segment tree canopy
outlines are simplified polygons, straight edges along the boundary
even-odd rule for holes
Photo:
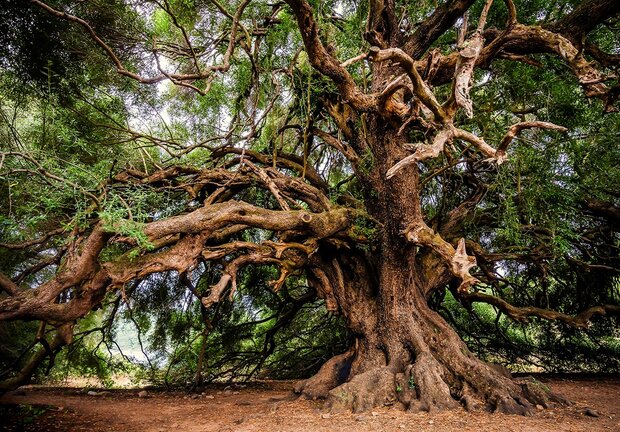
[[[0,7],[0,83],[0,313],[5,389],[29,380],[39,366],[60,356],[66,367],[109,373],[104,363],[113,358],[122,369],[120,338],[132,327],[148,365],[148,378],[156,382],[202,385],[205,380],[304,377],[295,391],[356,411],[396,401],[410,410],[478,406],[519,413],[560,400],[531,383],[516,383],[476,358],[546,369],[619,370],[620,344],[616,316],[620,311],[620,204],[619,133],[620,3],[614,0],[558,1],[314,1],[126,0],[4,2]]]

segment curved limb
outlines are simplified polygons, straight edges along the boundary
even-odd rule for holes
[[[333,357],[323,364],[319,371],[312,377],[297,383],[294,388],[295,393],[301,394],[306,397],[311,399],[315,399],[319,398],[323,399],[327,397],[330,391],[339,385],[345,382],[349,375],[351,367],[351,362],[353,361],[354,349],[350,348],[347,352]]]

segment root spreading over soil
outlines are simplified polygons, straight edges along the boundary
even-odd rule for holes
[[[395,431],[399,430],[479,432],[508,431],[620,431],[620,378],[599,377],[593,378],[571,376],[550,378],[538,377],[537,385],[522,381],[531,392],[541,385],[548,387],[559,395],[574,402],[569,406],[558,406],[546,409],[540,404],[530,417],[476,411],[468,412],[460,408],[447,411],[416,412],[404,411],[390,401],[385,401],[386,405],[361,414],[339,409],[337,395],[329,395],[327,407],[324,402],[296,397],[292,392],[294,384],[290,382],[274,382],[240,388],[210,389],[199,395],[179,392],[148,392],[139,397],[138,391],[97,391],[89,393],[78,389],[29,387],[0,397],[0,431],[12,432],[23,431],[37,432],[88,431],[158,432],[180,430],[191,432],[226,431],[376,431]],[[349,401],[343,402],[346,407],[359,406],[361,411],[366,407],[378,405],[377,401],[361,398],[353,404]],[[365,384],[384,380],[363,379]],[[360,392],[368,398],[371,392]],[[402,399],[402,395],[395,395],[395,399]],[[416,403],[425,403],[416,399]]]

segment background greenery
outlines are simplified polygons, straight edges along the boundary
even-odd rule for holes
[[[296,53],[301,41],[292,16],[285,8],[278,15],[279,22],[269,29],[257,58],[234,56],[229,75],[216,77],[204,97],[170,83],[146,87],[116,75],[101,50],[84,37],[83,30],[25,3],[1,0],[0,9],[0,63],[0,150],[28,156],[4,158],[0,170],[0,237],[3,242],[22,242],[59,225],[71,229],[85,223],[92,195],[99,195],[98,214],[110,225],[129,218],[132,222],[122,227],[123,234],[136,238],[140,249],[150,248],[140,228],[144,222],[180,213],[190,206],[182,192],[172,189],[165,191],[147,186],[109,188],[99,197],[102,186],[118,169],[135,167],[146,171],[172,163],[212,167],[211,149],[197,145],[230,126],[232,141],[248,135],[244,121],[259,116],[275,95],[280,95],[247,144],[249,149],[270,153],[275,149],[307,157],[329,183],[333,201],[362,197],[345,159],[325,147],[315,146],[308,155],[292,131],[276,134],[285,122],[305,125],[311,119],[329,125],[330,119],[314,117],[323,107],[322,95],[336,90],[311,69],[304,53]],[[493,141],[500,140],[508,125],[520,120],[546,120],[571,128],[567,135],[530,131],[514,142],[508,162],[485,176],[490,186],[480,206],[479,219],[472,222],[466,234],[494,253],[538,253],[536,260],[507,260],[497,263],[502,280],[485,288],[517,305],[534,305],[573,314],[595,304],[620,302],[618,227],[587,212],[582,203],[589,197],[618,205],[620,115],[603,113],[599,101],[585,99],[572,73],[558,60],[541,55],[536,57],[538,66],[500,60],[477,74],[472,94],[478,112],[472,120],[461,119],[465,127]],[[58,366],[51,376],[94,375],[111,385],[114,373],[122,372],[159,385],[192,385],[201,351],[206,362],[202,367],[204,381],[308,377],[330,356],[344,351],[352,339],[339,317],[330,315],[302,277],[290,278],[279,293],[272,292],[264,281],[275,275],[275,269],[250,267],[243,271],[234,297],[206,311],[175,274],[157,274],[132,286],[128,303],[120,294],[111,295],[101,308],[79,321],[76,342],[53,359]],[[502,362],[517,370],[620,372],[620,332],[617,319],[596,319],[588,330],[578,331],[564,325],[535,320],[526,325],[513,322],[487,304],[464,308],[449,294],[433,299],[434,306],[455,326],[473,351],[489,361]],[[152,71],[155,65],[144,54],[151,39],[179,44],[182,36],[168,14],[150,2],[110,1],[49,2],[53,5],[69,4],[74,12],[88,21],[133,70]],[[315,2],[317,17],[342,60],[368,49],[361,37],[367,4],[346,2]],[[465,172],[457,166],[440,174],[435,171],[449,162],[444,154],[426,168],[424,200],[426,215],[439,219],[464,198]],[[9,276],[24,275],[18,283],[34,287],[53,274],[55,265],[39,272],[28,268],[43,257],[51,258],[64,245],[59,240],[43,250],[16,251],[0,247],[0,270]],[[35,323],[1,322],[0,327],[0,367],[5,377],[24,362],[38,327]],[[209,2],[177,0],[168,3],[198,43],[207,40],[211,31],[227,26]],[[542,16],[551,22],[576,2],[565,0],[558,2],[516,1],[520,21]],[[617,21],[598,29],[588,38],[609,52],[620,52]],[[201,290],[214,283],[218,268],[198,268],[193,276]],[[290,76],[278,79],[278,89],[269,73],[253,76],[257,67],[265,73],[288,67],[295,56],[299,56]],[[270,196],[255,188],[238,197],[269,205]],[[489,25],[502,26],[506,16],[502,2],[493,7]],[[404,3],[422,18],[435,5],[431,1]],[[444,51],[454,46],[454,32],[447,32],[435,45]],[[247,16],[260,16],[271,10],[267,4],[251,5]],[[362,86],[368,72],[362,62],[351,69]],[[112,246],[105,251],[104,259],[115,259],[127,250]],[[255,231],[245,240],[267,239],[271,233]],[[360,223],[360,231],[372,235],[372,228]],[[342,19],[333,20],[334,9]]]

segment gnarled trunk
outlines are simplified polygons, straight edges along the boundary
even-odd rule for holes
[[[554,402],[564,402],[535,382],[516,382],[500,370],[477,359],[441,316],[429,308],[424,292],[416,281],[415,271],[407,255],[395,249],[384,255],[379,272],[378,289],[374,298],[359,296],[344,302],[341,307],[349,325],[356,335],[356,342],[350,350],[328,361],[315,376],[298,384],[295,391],[312,398],[326,398],[330,409],[360,412],[378,406],[399,404],[402,408],[414,411],[457,408],[461,404],[467,409],[483,408],[509,413],[529,414],[537,404],[547,407]],[[354,284],[361,285],[359,276],[347,284],[349,295]],[[341,274],[346,275],[346,265],[341,265]],[[365,293],[373,292],[370,282]]]
[[[401,175],[385,181],[384,174],[399,156],[403,140],[390,126],[370,122],[376,157],[374,169],[367,182],[369,213],[382,224],[373,252],[364,256],[347,253],[345,257],[334,251],[330,257],[323,250],[320,265],[322,277],[332,282],[334,293],[322,293],[336,303],[356,337],[356,343],[349,351],[328,361],[317,375],[299,384],[295,390],[312,398],[326,398],[329,407],[336,410],[350,409],[357,413],[377,406],[398,404],[409,410],[452,409],[462,405],[469,410],[478,407],[510,413],[528,414],[538,404],[546,407],[559,398],[546,392],[541,386],[531,382],[515,382],[508,374],[477,359],[447,322],[427,304],[427,294],[430,290],[446,286],[448,281],[446,263],[438,259],[425,261],[437,263],[431,266],[423,263],[423,257],[428,258],[429,251],[418,252],[418,246],[407,241],[402,231],[412,220],[421,220],[417,166],[405,168]]]

